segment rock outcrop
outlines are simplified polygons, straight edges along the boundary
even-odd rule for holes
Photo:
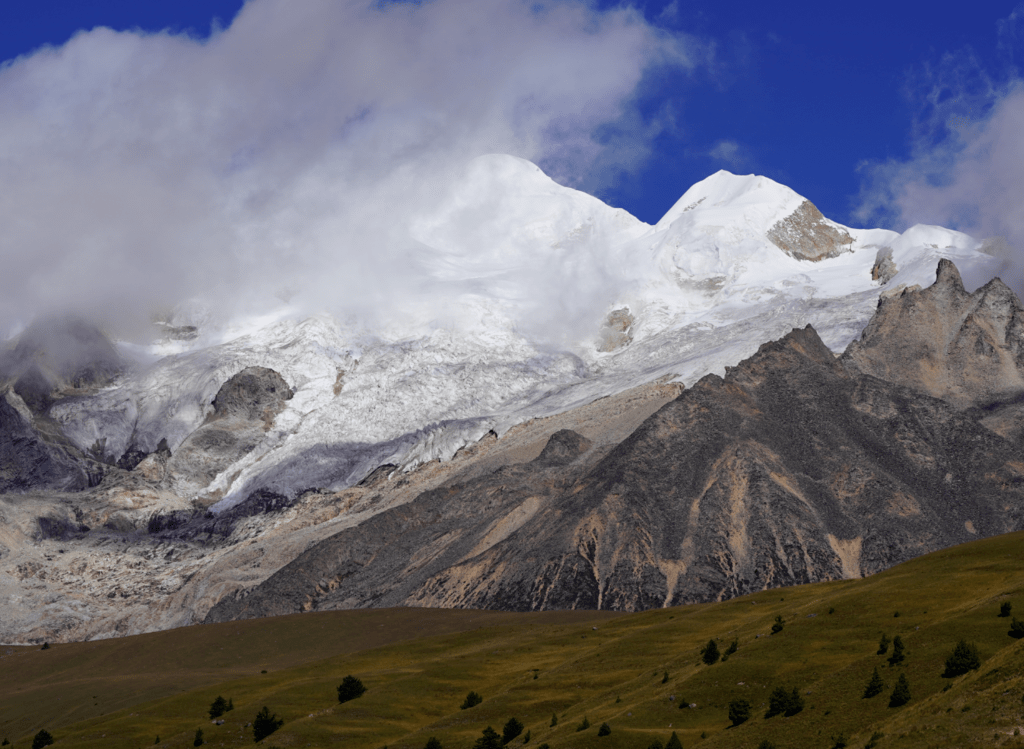
[[[314,546],[255,588],[225,598],[208,613],[207,622],[319,609],[413,605],[514,609],[599,608],[630,610],[721,599],[777,586],[871,574],[907,558],[974,538],[1024,527],[1024,473],[1020,444],[985,428],[975,414],[929,394],[880,379],[839,361],[809,326],[767,345],[722,377],[708,376],[661,409],[609,453],[593,453],[570,433],[553,435],[538,460],[435,489]]]
[[[18,493],[32,490],[79,491],[90,486],[89,473],[83,465],[84,461],[76,459],[59,439],[37,427],[30,409],[15,392],[9,390],[0,395],[0,493]]]
[[[1013,292],[997,277],[971,294],[965,290],[959,272],[950,260],[941,260],[938,266],[935,284],[924,289],[910,288],[880,298],[877,311],[858,340],[850,343],[842,359],[864,373],[919,390],[963,408],[975,406],[990,409],[1017,402],[1024,394],[1024,308]]]
[[[287,400],[292,398],[293,392],[279,373],[264,367],[249,367],[237,373],[222,385],[213,401],[214,411],[203,425],[190,434],[166,461],[164,477],[167,486],[181,496],[189,497],[197,496],[225,469],[256,448]]]
[[[835,257],[850,250],[853,240],[848,233],[825,218],[811,202],[804,200],[793,213],[776,223],[767,233],[767,238],[787,254],[801,260],[817,261],[827,258]]]
[[[44,413],[56,399],[70,392],[98,387],[110,383],[124,368],[124,363],[107,337],[95,326],[75,318],[53,318],[34,321],[20,336],[13,349],[0,356],[0,384],[7,383],[35,413]]]

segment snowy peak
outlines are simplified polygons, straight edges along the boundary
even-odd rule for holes
[[[740,238],[766,239],[792,258],[815,261],[834,256],[851,249],[853,239],[844,228],[825,218],[812,203],[791,189],[766,177],[755,175],[737,175],[721,170],[691,187],[658,223],[656,229],[675,229],[679,234],[695,228],[705,235],[715,235],[722,229],[728,232],[726,239],[733,241]]]
[[[667,228],[681,218],[692,220],[699,217],[708,223],[715,219],[730,223],[740,218],[754,230],[764,234],[776,223],[792,213],[805,199],[793,190],[766,177],[757,175],[735,175],[723,169],[691,186],[656,225],[657,230]]]

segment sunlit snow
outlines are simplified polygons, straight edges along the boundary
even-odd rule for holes
[[[708,373],[720,374],[754,352],[760,344],[811,322],[831,349],[839,353],[864,328],[883,288],[870,277],[878,248],[890,246],[899,272],[886,286],[931,284],[940,257],[956,261],[968,286],[980,285],[999,272],[1000,261],[979,251],[980,241],[940,227],[915,226],[903,234],[841,227],[854,239],[847,253],[817,262],[792,259],[765,237],[768,230],[805,200],[771,179],[720,172],[693,186],[654,227],[585,194],[556,184],[530,162],[495,154],[474,160],[443,197],[440,210],[414,219],[407,226],[425,273],[452,291],[443,309],[427,308],[372,330],[325,315],[300,318],[287,308],[202,331],[196,341],[153,344],[143,352],[152,362],[145,370],[90,398],[60,405],[53,412],[73,441],[86,448],[105,435],[108,450],[118,455],[130,444],[151,452],[164,437],[173,451],[206,417],[219,386],[242,368],[256,365],[276,369],[296,391],[262,444],[215,479],[205,494],[223,493],[216,510],[226,509],[260,486],[291,494],[312,487],[336,489],[351,485],[385,462],[408,469],[429,460],[445,460],[491,431],[501,435],[518,422],[558,412],[667,375],[689,386]],[[605,315],[625,307],[633,317],[632,342],[612,351],[599,352],[597,342]],[[534,316],[530,306],[539,288],[565,305],[560,326]]]

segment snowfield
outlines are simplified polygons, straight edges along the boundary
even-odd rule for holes
[[[430,460],[445,460],[491,431],[500,436],[516,423],[556,413],[661,377],[691,385],[707,373],[721,374],[768,341],[810,322],[833,351],[840,352],[864,328],[884,289],[932,283],[939,258],[953,259],[970,289],[999,274],[1001,261],[982,252],[980,240],[938,227],[916,226],[903,233],[847,228],[826,220],[820,226],[849,240],[836,256],[812,262],[788,255],[767,236],[806,202],[793,191],[767,178],[718,172],[690,188],[654,227],[589,195],[557,185],[530,162],[495,154],[474,160],[444,196],[439,210],[410,220],[407,228],[422,273],[445,292],[443,307],[404,308],[402,316],[373,330],[323,314],[303,318],[284,305],[264,317],[202,327],[196,340],[157,343],[125,352],[150,363],[97,395],[60,403],[52,412],[72,440],[85,449],[106,438],[106,452],[118,456],[131,446],[152,452],[164,438],[172,451],[206,419],[219,386],[244,367],[261,366],[279,371],[295,392],[259,446],[219,474],[199,496],[219,499],[213,511],[228,509],[259,487],[291,495],[308,488],[338,489],[353,485],[383,463],[407,470]],[[883,288],[870,274],[879,249],[889,247],[898,272]],[[603,326],[612,310],[621,310],[621,335],[612,347]],[[556,334],[538,310],[538,299],[562,315]]]

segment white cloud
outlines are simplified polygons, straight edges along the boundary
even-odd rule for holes
[[[0,258],[0,326],[42,310],[73,308],[119,324],[146,319],[152,310],[197,295],[236,307],[290,289],[338,311],[377,310],[422,287],[401,218],[436,201],[446,179],[471,157],[488,152],[513,153],[541,164],[560,181],[593,188],[647,159],[656,128],[639,118],[632,98],[646,72],[657,66],[693,67],[696,43],[652,27],[629,7],[600,12],[582,0],[432,0],[422,3],[381,5],[370,0],[250,0],[229,27],[203,42],[183,36],[94,30],[0,66]],[[598,126],[612,124],[626,135],[601,141],[592,135]]]
[[[884,224],[900,230],[917,223],[941,225],[961,230],[979,238],[1000,237],[1006,241],[994,243],[1008,262],[1001,276],[1020,295],[1024,289],[1022,266],[1024,243],[1024,84],[1012,66],[997,80],[969,51],[944,56],[938,66],[926,68],[910,82],[912,98],[920,108],[913,132],[912,158],[861,165],[865,180],[856,217],[866,224]],[[1001,25],[1003,40],[1011,39],[1015,17],[1024,15],[1024,6]],[[1000,50],[1008,53],[1006,44]]]
[[[738,168],[748,161],[747,160],[740,145],[736,141],[728,140],[719,140],[709,152],[708,155],[715,159],[723,162],[733,168]]]

